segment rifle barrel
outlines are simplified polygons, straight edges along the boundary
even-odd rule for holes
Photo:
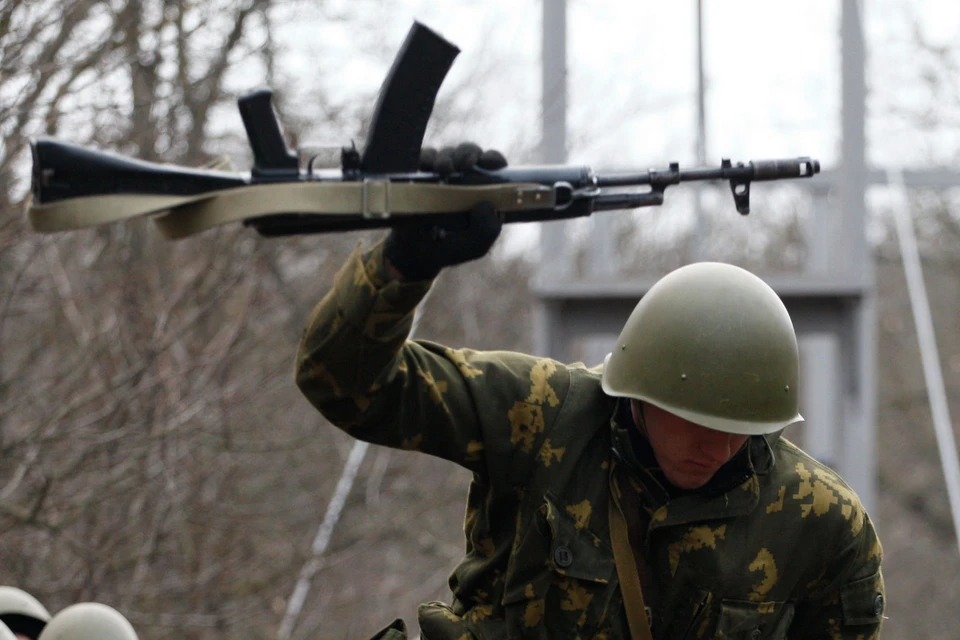
[[[716,180],[730,180],[738,182],[765,181],[793,178],[808,178],[820,172],[819,162],[808,157],[755,161],[733,165],[725,159],[719,167],[680,170],[678,164],[674,163],[666,170],[652,170],[642,173],[617,174],[596,177],[596,187],[621,187],[650,185],[654,187],[664,187],[682,182]]]

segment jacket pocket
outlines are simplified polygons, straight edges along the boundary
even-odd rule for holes
[[[879,571],[874,575],[848,584],[841,588],[841,601],[845,626],[868,625],[875,625],[881,622],[884,609],[884,585],[882,575]]]
[[[590,530],[584,514],[592,512],[591,504],[565,505],[548,491],[532,525],[535,530],[529,531],[515,553],[507,579],[502,600],[511,638],[549,637],[554,638],[590,637],[617,623],[608,612],[612,596],[615,591],[615,565],[609,545]]]
[[[759,602],[724,599],[721,603],[719,617],[714,637],[735,640],[779,640],[784,639],[794,616],[794,604],[786,602]]]

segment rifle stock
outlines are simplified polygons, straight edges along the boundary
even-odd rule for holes
[[[33,165],[31,186],[33,201],[37,203],[51,203],[70,199],[110,194],[143,194],[192,195],[246,185],[250,182],[241,175],[228,172],[186,168],[175,165],[148,162],[85,147],[47,137],[40,137],[30,141]]]

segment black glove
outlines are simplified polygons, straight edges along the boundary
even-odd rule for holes
[[[485,255],[499,235],[502,227],[502,217],[490,202],[481,202],[468,212],[441,216],[435,221],[420,221],[403,224],[392,229],[385,242],[383,254],[404,278],[411,281],[435,279],[442,268],[475,260]],[[444,148],[439,151],[429,148],[423,149],[420,162],[422,171],[435,172],[445,177],[477,167],[488,170],[501,169],[507,165],[505,158],[497,150],[484,151],[473,143],[465,143],[453,148]]]
[[[420,156],[420,171],[434,172],[446,178],[455,173],[465,172],[476,167],[486,170],[494,170],[501,169],[507,166],[507,161],[499,151],[493,150],[484,151],[474,143],[467,142],[454,147],[445,147],[438,150],[428,147],[422,149]]]

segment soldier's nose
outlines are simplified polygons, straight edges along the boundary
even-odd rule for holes
[[[722,464],[728,461],[732,454],[732,435],[714,430],[705,429],[706,433],[704,433],[700,439],[700,449],[703,454],[713,462],[717,464]]]

